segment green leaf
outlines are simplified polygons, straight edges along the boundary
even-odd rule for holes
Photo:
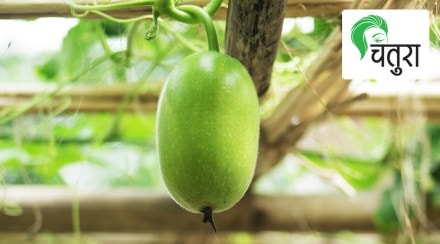
[[[93,61],[98,57],[103,55],[103,50],[95,47],[99,40],[97,35],[93,34],[95,33],[96,24],[94,21],[86,20],[80,20],[77,25],[70,29],[63,41],[61,50],[50,57],[41,65],[36,67],[36,72],[39,76],[47,81],[54,82],[64,81],[72,78],[78,75],[80,71],[86,69],[91,66]]]
[[[300,153],[316,165],[325,169],[330,169],[334,170],[340,174],[349,184],[357,189],[364,190],[371,188],[380,178],[384,172],[382,166],[377,162],[372,162],[369,160],[347,157],[338,155],[324,156],[323,154],[309,151],[303,151]]]
[[[395,207],[395,203],[401,198],[401,191],[395,188],[393,189],[389,189],[385,191],[382,195],[382,199],[380,205],[375,214],[373,220],[375,224],[382,232],[389,233],[393,232],[399,229],[400,225],[399,219],[396,213]]]
[[[57,56],[51,56],[53,57],[49,58],[46,62],[41,65],[37,66],[35,69],[37,76],[46,81],[55,81],[58,79],[60,70],[60,65]]]
[[[97,53],[92,54],[91,51],[92,47],[98,42],[98,37],[94,34],[95,22],[85,20],[81,20],[78,25],[69,30],[69,31],[63,42],[61,50],[62,56],[61,54],[59,58],[61,65],[62,73],[68,77],[72,77],[78,74],[78,70],[79,70],[91,64],[91,60],[98,56]]]
[[[106,36],[111,37],[118,37],[124,34],[126,34],[126,24],[124,24],[108,20],[104,20],[100,22],[100,24],[103,29]]]

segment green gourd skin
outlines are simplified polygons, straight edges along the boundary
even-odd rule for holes
[[[176,66],[168,78],[160,96],[157,115],[157,142],[160,167],[163,180],[172,198],[181,206],[189,211],[199,213],[207,209],[217,212],[223,211],[231,207],[241,199],[247,190],[253,177],[257,159],[259,132],[259,115],[258,98],[251,78],[245,68],[236,60],[224,54],[211,51],[205,51],[188,56]]]

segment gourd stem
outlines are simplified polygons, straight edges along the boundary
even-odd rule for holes
[[[184,12],[191,15],[193,19],[194,19],[198,22],[201,22],[204,26],[207,37],[209,50],[212,51],[219,52],[219,47],[217,35],[212,19],[206,11],[199,7],[191,5],[184,5],[177,8],[175,8],[171,11],[176,12]],[[179,21],[181,20],[177,19],[175,19]]]
[[[214,51],[219,52],[219,48],[217,34],[211,17],[207,11],[197,6],[191,5],[184,5],[177,7],[175,5],[175,0],[156,0],[154,7],[155,11],[157,11],[161,14],[163,14],[177,21],[189,24],[195,24],[202,23],[205,29],[208,41],[208,46],[210,51]],[[205,7],[211,12],[215,10],[215,11],[219,8],[223,0],[214,0]]]
[[[223,2],[223,0],[211,0],[204,8],[205,11],[212,17],[218,10],[221,6]]]
[[[173,19],[184,23],[191,24],[195,24],[200,23],[201,20],[194,16],[184,11],[178,10],[182,7],[176,8],[176,2],[181,2],[178,0],[156,0],[153,6],[157,12],[158,10],[162,14],[164,14]],[[204,12],[205,12],[211,17],[216,13],[221,6],[224,0],[212,0],[203,8]],[[191,6],[189,5],[182,5],[185,6]]]
[[[174,0],[156,0],[154,5],[153,6],[154,10],[158,12],[159,12],[160,15],[163,15],[180,22],[188,24],[196,24],[200,23],[200,20],[196,17],[189,13],[182,11],[175,6]]]

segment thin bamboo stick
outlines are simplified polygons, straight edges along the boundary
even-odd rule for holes
[[[0,0],[0,19],[20,19],[44,17],[71,17],[70,9],[66,5],[63,0],[41,0],[37,1],[31,0],[22,0],[18,1],[12,0]],[[303,0],[288,0],[286,17],[313,16],[322,17],[337,17],[342,10],[350,7],[352,0],[315,0],[311,1]],[[147,6],[148,7],[139,7],[114,11],[110,11],[111,14],[117,17],[128,18],[142,15],[151,14],[151,8]],[[226,8],[221,8],[218,12],[216,16],[217,19],[226,19]],[[182,3],[189,3],[204,6],[209,1],[207,0],[193,1],[187,0]],[[81,4],[94,4],[95,0],[74,0],[72,1]],[[98,16],[92,14],[88,17],[95,18],[101,18]],[[113,1],[111,2],[118,2],[122,0]]]

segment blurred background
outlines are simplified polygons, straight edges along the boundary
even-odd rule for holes
[[[0,19],[0,243],[164,243],[168,242],[259,243],[434,243],[440,239],[438,228],[440,217],[440,108],[440,19],[433,14],[430,31],[432,72],[429,80],[394,82],[390,81],[356,80],[343,85],[336,66],[325,67],[326,61],[340,62],[328,47],[334,45],[340,24],[339,16],[330,14],[325,16],[285,17],[280,44],[273,69],[270,90],[261,98],[262,140],[256,176],[247,195],[232,209],[214,216],[219,232],[216,237],[209,227],[202,223],[202,216],[187,212],[176,205],[169,197],[161,179],[155,145],[155,110],[159,93],[170,71],[183,58],[192,53],[208,49],[202,27],[185,25],[169,20],[159,21],[160,30],[155,40],[145,41],[144,36],[152,20],[119,23],[99,18],[83,19],[55,17]],[[223,51],[224,47],[225,20],[218,17],[215,22]]]

